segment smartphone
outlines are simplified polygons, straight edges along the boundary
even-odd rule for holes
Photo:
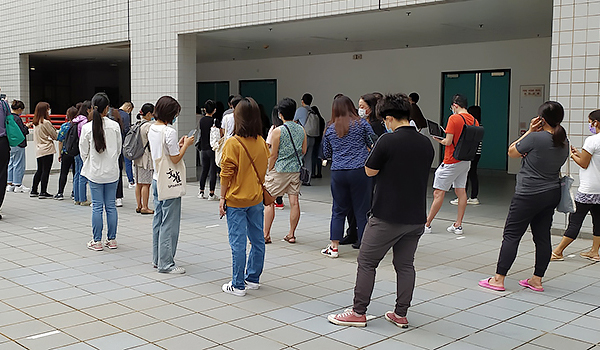
[[[197,130],[196,129],[192,129],[192,131],[191,129],[187,136],[189,138],[195,136]]]
[[[224,210],[226,214],[227,209],[227,205],[225,201],[224,206]],[[223,215],[221,215],[220,218],[221,219],[225,216]]]

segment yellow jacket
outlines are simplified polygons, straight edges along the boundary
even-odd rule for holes
[[[221,161],[221,168],[220,177],[222,186],[229,181],[229,186],[225,196],[226,202],[229,207],[241,208],[253,206],[262,202],[263,198],[263,194],[261,184],[264,180],[267,168],[269,153],[268,147],[261,135],[256,138],[238,138],[247,148],[253,160],[260,177],[260,182],[249,158],[243,147],[235,136],[228,139],[223,146],[223,151]]]

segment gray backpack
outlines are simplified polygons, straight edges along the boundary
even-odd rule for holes
[[[307,136],[314,137],[319,137],[320,135],[320,129],[319,131],[320,121],[318,115],[311,110],[309,110],[304,128]]]
[[[141,134],[141,126],[148,121],[140,121],[133,125],[127,133],[123,142],[123,154],[127,159],[134,160],[139,158],[143,156],[145,150],[148,146],[148,142],[146,145],[143,144]]]

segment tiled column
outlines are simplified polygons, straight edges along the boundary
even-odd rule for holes
[[[180,136],[185,135],[191,130],[197,127],[195,114],[196,110],[196,34],[178,35],[177,57],[178,61],[177,78],[177,98],[182,107],[178,120],[177,125]],[[187,169],[187,177],[191,178],[195,176],[195,165],[196,159],[195,155],[196,151],[195,147],[189,148],[184,157]]]

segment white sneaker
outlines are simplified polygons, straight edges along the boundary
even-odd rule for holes
[[[219,197],[213,194],[214,195],[209,195],[208,200],[209,201],[219,201]]]
[[[428,234],[432,233],[432,228],[431,226],[427,227],[429,226],[424,226],[424,234]]]
[[[197,197],[197,198],[202,199],[206,199],[208,198],[204,192],[200,191],[199,190]]]
[[[165,273],[172,274],[185,274],[186,270],[182,267],[176,266],[174,267],[169,271]]]
[[[129,186],[129,190],[130,189],[136,188],[136,184],[134,183],[129,183],[128,188]]]
[[[7,185],[6,188],[6,192],[14,192],[15,188],[15,186],[11,185]]]
[[[246,291],[244,290],[237,289],[234,287],[233,286],[231,281],[227,283],[222,285],[222,291],[226,293],[241,297],[246,295]]]
[[[459,198],[456,198],[452,200],[451,199],[450,204],[454,205],[458,205],[459,200],[457,199]]]
[[[470,205],[479,205],[480,203],[478,199],[476,198],[470,198],[467,200],[467,204]]]
[[[325,249],[321,250],[321,254],[328,257],[333,258],[338,258],[339,254],[338,249],[334,249],[331,245],[328,245]]]
[[[448,232],[453,233],[457,235],[461,235],[463,234],[463,230],[462,226],[456,227],[452,223],[447,229]]]
[[[258,290],[260,288],[260,284],[258,283],[251,282],[249,281],[245,281],[245,288],[248,290]]]
[[[23,185],[19,185],[14,188],[14,192],[17,193],[26,193],[30,191],[30,189]]]
[[[123,203],[122,198],[117,198],[115,201],[116,208],[117,207],[122,207],[123,205]]]

